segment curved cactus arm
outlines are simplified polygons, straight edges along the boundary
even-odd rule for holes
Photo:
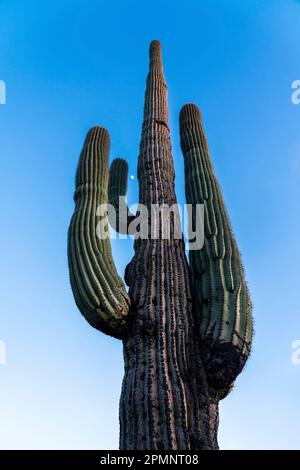
[[[108,133],[103,127],[93,127],[88,133],[81,154],[76,175],[75,210],[71,220],[68,235],[68,260],[71,285],[76,304],[83,315],[92,326],[108,334],[120,339],[126,337],[129,326],[128,316],[130,301],[123,282],[117,273],[112,256],[109,235],[109,228],[107,216],[108,160],[110,138]]]
[[[210,385],[225,395],[242,368],[249,354],[252,337],[252,320],[251,303],[240,255],[232,230],[219,185],[214,172],[199,110],[195,105],[189,104],[183,107],[180,114],[180,125],[181,147],[183,152],[185,164],[186,196],[187,202],[193,205],[198,204],[204,204],[204,244],[202,249],[190,251],[189,257],[196,302],[195,314],[197,319],[201,341],[203,347],[204,363]]]
[[[135,215],[130,212],[127,206],[125,198],[127,191],[128,165],[125,159],[117,158],[112,161],[109,172],[108,196],[108,200],[115,210],[112,218],[109,215],[109,220],[113,228],[118,232],[124,234],[131,234],[130,227],[131,222],[135,219]]]

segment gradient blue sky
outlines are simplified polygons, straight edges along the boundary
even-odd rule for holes
[[[213,160],[242,253],[254,305],[255,333],[253,353],[232,394],[222,402],[219,441],[222,449],[299,448],[300,409],[299,404],[300,367],[291,362],[291,342],[300,338],[300,242],[300,106],[291,104],[291,82],[300,78],[300,2],[288,0],[95,1],[55,0],[51,2],[2,0],[0,4],[1,31],[0,42],[0,77],[7,85],[7,105],[0,105],[1,205],[1,292],[0,339],[6,343],[7,365],[0,365],[0,448],[48,448],[118,448],[118,405],[123,369],[121,343],[98,332],[88,325],[75,306],[69,285],[66,256],[66,234],[73,207],[74,173],[84,137],[90,125],[101,124],[108,128],[111,136],[111,157],[122,156],[128,160],[131,174],[136,175],[149,42],[156,37],[162,42],[165,71],[169,90],[169,109],[178,201],[184,203],[183,162],[179,144],[178,116],[180,108],[186,102],[196,102],[202,111]],[[116,263],[121,274],[133,253],[131,240],[112,242]],[[137,179],[129,181],[129,203],[137,202]]]

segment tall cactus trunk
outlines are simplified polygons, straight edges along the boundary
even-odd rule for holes
[[[135,254],[126,272],[126,282],[130,286],[129,293],[134,311],[132,333],[124,342],[125,373],[120,404],[120,449],[190,449],[211,448],[213,445],[209,436],[208,403],[208,390],[193,326],[191,285],[189,271],[182,239],[174,239],[174,219],[170,225],[171,239],[143,240],[135,240]],[[174,186],[174,172],[168,123],[167,91],[161,59],[161,49],[158,41],[153,41],[150,47],[150,67],[145,94],[144,117],[138,164],[138,176],[140,187],[140,202],[146,206],[151,214],[151,204],[172,206],[176,201]],[[160,223],[160,236],[162,228]]]

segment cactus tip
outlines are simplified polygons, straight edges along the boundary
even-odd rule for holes
[[[162,50],[160,41],[156,40],[152,40],[150,44],[149,55],[150,53],[150,61],[151,63],[155,62],[160,63],[162,62]]]
[[[114,159],[111,164],[111,168],[118,168],[118,170],[124,172],[128,171],[128,164],[126,160],[121,157],[118,157]]]
[[[184,122],[189,121],[195,120],[201,123],[202,119],[202,118],[200,109],[196,105],[192,103],[187,103],[189,104],[185,104],[181,109],[180,114],[179,120],[180,118],[180,124],[181,126]]]
[[[87,135],[94,136],[96,135],[101,136],[104,138],[108,138],[109,140],[109,134],[106,128],[103,127],[98,125],[95,125],[90,128]]]
[[[87,144],[92,141],[98,142],[99,143],[104,146],[107,150],[108,152],[110,143],[110,137],[108,132],[105,128],[101,126],[96,125],[92,127],[91,127],[86,135],[85,144]]]

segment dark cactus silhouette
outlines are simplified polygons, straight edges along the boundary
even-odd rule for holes
[[[120,214],[119,197],[126,194],[128,166],[122,158],[114,160],[108,172],[109,135],[104,128],[94,127],[88,132],[81,155],[76,175],[75,211],[70,224],[68,239],[68,255],[71,285],[77,306],[91,325],[105,333],[123,340],[125,368],[120,404],[120,449],[192,449],[217,449],[218,402],[226,396],[249,355],[252,335],[251,305],[240,256],[223,200],[213,169],[199,111],[195,105],[188,104],[182,108],[180,115],[181,146],[184,153],[187,202],[194,206],[203,203],[205,239],[202,249],[190,251],[190,267],[187,262],[183,238],[175,238],[177,213],[170,220],[170,235],[166,240],[162,233],[162,216],[158,223],[158,237],[136,238],[134,242],[135,255],[125,271],[125,280],[130,289],[128,293],[115,268],[109,240],[97,236],[97,221],[105,219],[105,214],[99,212],[99,206],[109,201]],[[160,42],[154,40],[150,46],[150,64],[145,96],[142,132],[138,162],[139,202],[148,208],[149,218],[143,222],[150,226],[153,204],[171,206],[176,204],[173,163],[168,122],[167,89],[163,71]],[[129,219],[117,222],[115,228],[122,232],[134,234],[140,218],[126,210]]]

